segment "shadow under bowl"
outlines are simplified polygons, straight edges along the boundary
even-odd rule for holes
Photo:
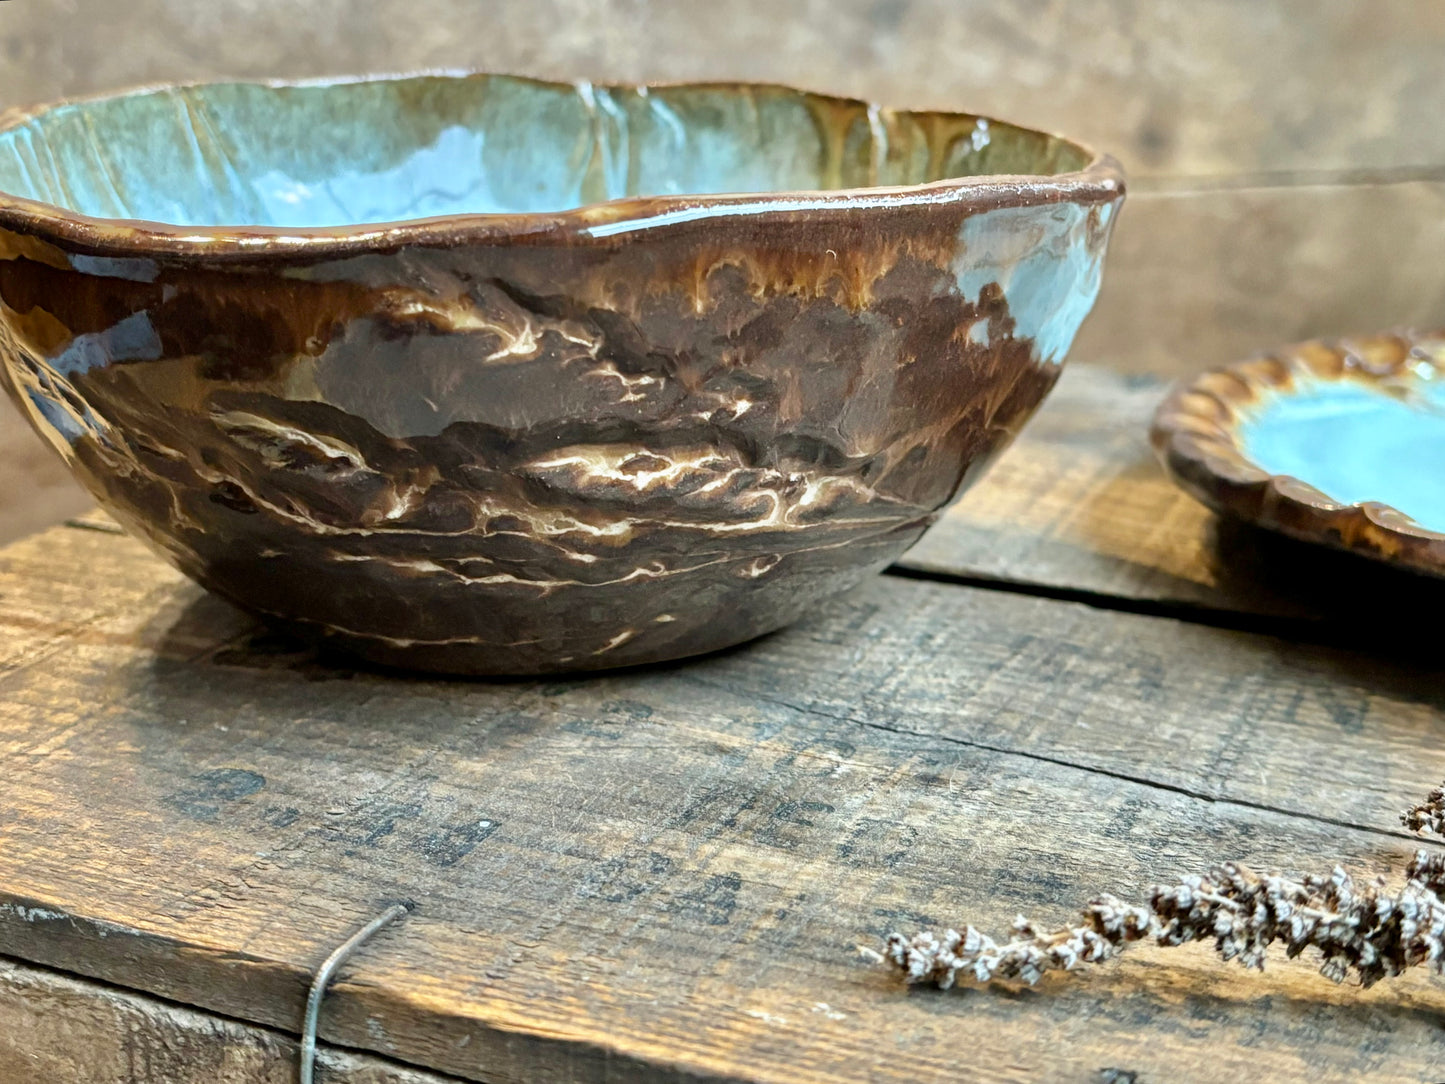
[[[1009,441],[1041,401],[1093,299],[1123,180],[1116,163],[1067,140],[970,115],[904,112],[772,86],[600,87],[475,74],[163,87],[0,116],[0,373],[31,422],[117,520],[206,587],[250,610],[394,666],[479,674],[578,670],[653,662],[726,647],[780,627],[899,556]]]

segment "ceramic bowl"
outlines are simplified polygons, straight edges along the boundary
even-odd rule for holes
[[[1445,576],[1445,393],[1445,334],[1401,333],[1299,344],[1254,360],[1214,370],[1180,385],[1160,407],[1153,423],[1153,441],[1167,469],[1180,484],[1213,509],[1302,540],[1329,545],[1420,572]]]
[[[721,648],[782,626],[901,554],[1005,445],[1043,398],[1099,287],[1100,265],[1123,187],[1118,165],[1070,141],[974,116],[902,112],[770,86],[601,87],[482,75],[426,75],[297,84],[219,84],[161,88],[7,114],[0,123],[0,354],[10,390],[32,422],[114,517],[206,587],[263,616],[317,633],[380,663],[466,673],[524,673],[645,663]]]

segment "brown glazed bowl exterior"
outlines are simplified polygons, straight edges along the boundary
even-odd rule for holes
[[[92,215],[29,196],[0,193],[0,365],[14,400],[106,510],[190,577],[243,608],[384,664],[455,673],[520,674],[641,664],[719,649],[779,628],[900,556],[1011,440],[1054,383],[1064,351],[1091,304],[1123,180],[1116,163],[1080,149],[1082,166],[1052,175],[970,176],[916,184],[734,195],[637,195],[551,212],[456,214],[420,220],[317,227],[183,225]],[[42,112],[10,114],[0,130],[27,123]]]

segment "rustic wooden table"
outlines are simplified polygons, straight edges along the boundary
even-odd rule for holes
[[[969,921],[1002,930],[1018,911],[1058,921],[1099,890],[1127,896],[1227,857],[1294,870],[1397,871],[1415,846],[1396,815],[1445,775],[1445,700],[1435,642],[1415,643],[1397,621],[1441,605],[1445,587],[1218,523],[1164,480],[1143,441],[1160,381],[1076,366],[1020,443],[903,564],[792,629],[736,651],[668,668],[590,678],[502,683],[426,681],[338,668],[269,636],[94,517],[21,541],[0,554],[0,1081],[290,1082],[307,985],[320,962],[353,930],[398,899],[416,910],[358,951],[323,1004],[321,1065],[326,1082],[1099,1080],[1109,1068],[1143,1082],[1270,1080],[1425,1081],[1445,1078],[1445,987],[1414,975],[1367,990],[1331,985],[1302,960],[1248,974],[1201,949],[1139,950],[1112,964],[1020,989],[912,990],[857,952],[890,932]]]

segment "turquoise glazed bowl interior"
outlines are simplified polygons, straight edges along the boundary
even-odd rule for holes
[[[986,174],[1056,174],[1082,171],[1093,158],[1084,148],[1054,137],[970,116],[884,113],[867,105],[771,87],[601,87],[548,84],[520,78],[435,76],[308,85],[222,84],[175,88],[61,105],[17,122],[0,136],[0,190],[97,218],[146,220],[183,226],[345,227],[451,215],[556,212],[627,197],[732,193],[766,193],[908,185]]]
[[[255,613],[383,663],[462,673],[528,673],[639,664],[721,648],[780,627],[899,556],[1007,443],[1041,401],[1093,300],[1123,182],[1116,163],[1067,140],[970,115],[898,111],[771,86],[596,87],[488,75],[424,75],[295,84],[221,84],[160,88],[0,115],[0,374],[31,422],[117,520],[202,584]]]

